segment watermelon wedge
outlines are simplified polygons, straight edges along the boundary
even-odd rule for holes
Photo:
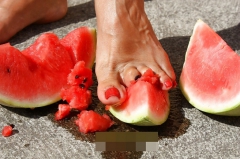
[[[75,29],[74,31],[78,36],[71,34],[64,37],[65,40],[60,40],[54,33],[44,33],[30,46],[21,52],[16,48],[7,43],[0,46],[0,104],[12,107],[27,108],[31,108],[45,106],[53,103],[61,99],[60,95],[61,89],[67,85],[67,77],[77,61],[84,60],[86,64],[90,67],[93,65],[95,56],[96,35],[94,29],[83,27]],[[64,47],[73,42],[72,49]],[[87,38],[86,42],[80,38]],[[84,32],[84,37],[81,36],[81,32]],[[85,46],[83,50],[79,46]],[[64,42],[68,38],[68,43]],[[83,53],[87,51],[87,55]]]
[[[113,115],[120,120],[126,123],[142,126],[149,126],[160,125],[166,121],[168,117],[170,109],[170,104],[169,99],[168,92],[161,89],[159,79],[160,78],[149,69],[135,82],[131,82],[133,83],[127,88],[127,97],[125,101],[119,106],[105,106]]]
[[[93,28],[85,27],[81,27],[79,28],[74,30],[69,33],[64,37],[60,40],[60,42],[71,54],[72,60],[76,63],[79,61],[84,61],[87,68],[92,68],[95,59],[96,43],[96,30]]]
[[[184,95],[191,105],[204,112],[221,115],[236,116],[240,116],[240,81],[239,83],[240,75],[240,56],[230,48],[222,38],[205,23],[199,19],[196,24],[193,31],[187,50],[183,67],[180,78],[180,87]]]

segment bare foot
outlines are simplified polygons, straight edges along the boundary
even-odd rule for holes
[[[7,41],[19,31],[29,25],[33,23],[46,23],[55,21],[60,19],[66,14],[67,10],[67,0],[0,0],[0,36],[0,43],[3,43]]]
[[[176,77],[173,69],[171,65],[167,54],[162,47],[157,38],[144,10],[144,0],[138,0],[134,1],[130,0],[96,0],[95,4],[97,19],[97,44],[96,67],[96,73],[98,81],[98,96],[101,102],[105,104],[117,104],[125,99],[126,95],[126,90],[125,88],[129,86],[130,82],[150,68],[157,74],[160,76],[160,81],[162,84],[162,89],[167,90],[171,88],[175,83]],[[118,96],[115,91],[112,96],[106,96],[105,92],[114,86],[119,92]]]

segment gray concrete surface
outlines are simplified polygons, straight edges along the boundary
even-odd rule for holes
[[[226,117],[207,114],[199,111],[191,106],[185,99],[178,88],[170,92],[171,106],[171,113],[166,123],[157,127],[137,127],[122,123],[111,116],[117,124],[108,131],[158,131],[159,137],[159,144],[158,151],[148,152],[144,151],[136,152],[95,152],[94,133],[85,135],[78,132],[76,127],[73,123],[74,117],[60,122],[53,121],[53,115],[57,108],[57,104],[42,108],[32,110],[28,109],[16,109],[0,106],[0,129],[7,123],[15,124],[15,132],[13,136],[6,138],[0,136],[0,159],[7,159],[17,158],[30,159],[61,159],[70,158],[74,159],[99,158],[123,159],[128,158],[132,159],[135,158],[161,158],[166,159],[175,158],[199,158],[208,159],[221,158],[225,159],[236,158],[240,158],[240,117]],[[201,19],[207,23],[223,37],[226,41],[236,52],[240,53],[240,0],[234,0],[148,0],[145,4],[146,11],[152,24],[158,38],[169,55],[174,68],[179,78],[184,60],[185,53],[193,27],[197,20]],[[67,16],[60,21],[44,25],[33,25],[26,28],[11,39],[10,43],[20,49],[26,48],[41,34],[45,32],[53,32],[62,37],[75,28],[85,25],[91,27],[96,27],[96,20],[93,1],[81,0],[69,0],[69,10]],[[96,96],[96,81],[92,88],[94,101],[90,108],[100,112],[104,111]]]

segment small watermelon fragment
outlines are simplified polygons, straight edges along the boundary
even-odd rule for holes
[[[213,30],[205,23],[199,19],[195,25],[186,53],[185,60],[181,74],[180,79],[180,87],[184,95],[191,105],[204,112],[221,115],[238,116],[240,115],[240,81],[239,83],[240,75],[240,56],[230,48],[224,40]]]
[[[84,60],[87,66],[92,66],[94,62],[95,54],[96,36],[95,29],[85,27],[81,28],[74,29],[74,34],[70,32],[63,40],[59,40],[55,34],[51,33],[43,33],[32,45],[21,52],[17,49],[9,44],[0,45],[0,80],[1,78],[0,87],[0,103],[6,106],[24,108],[31,108],[45,106],[53,103],[61,99],[60,94],[61,89],[67,85],[67,78],[66,78],[77,61]],[[71,48],[67,46],[71,44]]]
[[[90,111],[84,110],[79,114],[78,113],[78,118],[75,122],[78,127],[79,127],[79,131],[84,133],[100,131],[105,131],[115,123],[110,119],[110,117],[108,115],[104,114],[102,116],[99,114],[91,110]]]
[[[154,74],[152,70],[149,69],[139,78],[135,81],[133,81],[131,85],[127,88],[127,97],[125,101],[119,106],[107,106],[105,110],[108,110],[116,117],[120,120],[127,123],[135,125],[144,126],[160,125],[166,121],[168,117],[170,109],[170,104],[168,94],[168,92],[161,89],[160,83],[158,75]]]
[[[4,126],[2,130],[2,136],[7,137],[11,136],[13,132],[13,127],[10,125],[6,125],[8,126]]]
[[[67,104],[59,104],[58,106],[58,110],[55,114],[55,120],[60,120],[64,118],[70,114],[71,109],[69,105]]]
[[[91,95],[91,91],[86,89],[83,89],[78,86],[72,86],[66,89],[62,89],[61,93],[62,99],[68,102],[71,108],[72,109],[83,110],[87,109],[89,105],[90,105],[92,100]]]
[[[74,86],[78,86],[82,88],[87,89],[93,84],[92,75],[92,70],[88,68],[86,67],[88,66],[86,66],[84,61],[80,61],[76,63],[74,67],[71,71],[71,72],[68,76],[67,81],[68,79],[68,84]]]

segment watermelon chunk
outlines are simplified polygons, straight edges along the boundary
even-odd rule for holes
[[[135,125],[146,126],[160,125],[166,121],[168,117],[170,109],[170,104],[169,99],[168,92],[161,89],[159,78],[153,71],[149,69],[136,81],[133,81],[131,85],[127,89],[127,97],[125,101],[119,106],[106,106],[106,110],[108,110],[116,117],[120,120],[127,123]]]
[[[92,76],[92,70],[88,68],[85,68],[88,66],[86,66],[84,61],[80,61],[76,63],[74,67],[71,71],[71,72],[68,76],[67,81],[68,79],[68,84],[72,86],[78,86],[84,89],[88,89],[93,83]]]
[[[91,102],[91,91],[87,89],[93,84],[92,75],[92,70],[88,68],[85,67],[85,63],[84,61],[80,61],[76,63],[74,67],[69,74],[67,78],[68,82],[68,87],[61,90],[61,98],[69,103],[71,109],[83,110],[87,109],[87,108]]]
[[[69,105],[67,104],[59,104],[58,106],[58,110],[55,114],[55,120],[60,120],[64,118],[70,114],[71,109]]]
[[[230,48],[224,40],[213,30],[205,23],[203,21],[199,20],[195,25],[187,50],[183,67],[180,78],[180,87],[183,93],[186,98],[193,106],[202,111],[209,113],[221,115],[225,115],[238,116],[240,115],[240,81],[239,83],[240,75],[240,56]]]
[[[9,44],[0,45],[0,104],[11,107],[30,108],[45,106],[53,103],[61,99],[60,94],[61,89],[67,85],[67,77],[77,61],[81,60],[85,60],[86,65],[92,66],[94,62],[95,54],[96,37],[95,30],[91,28],[83,27],[75,30],[61,40],[53,33],[43,33],[32,45],[21,52]],[[71,44],[71,48],[67,46]],[[88,39],[85,42],[84,39]]]
[[[90,111],[84,110],[79,114],[78,113],[78,118],[75,122],[78,127],[79,127],[79,131],[85,133],[99,131],[105,131],[115,123],[110,119],[110,117],[108,115],[104,114],[102,116],[99,114],[91,110]]]

